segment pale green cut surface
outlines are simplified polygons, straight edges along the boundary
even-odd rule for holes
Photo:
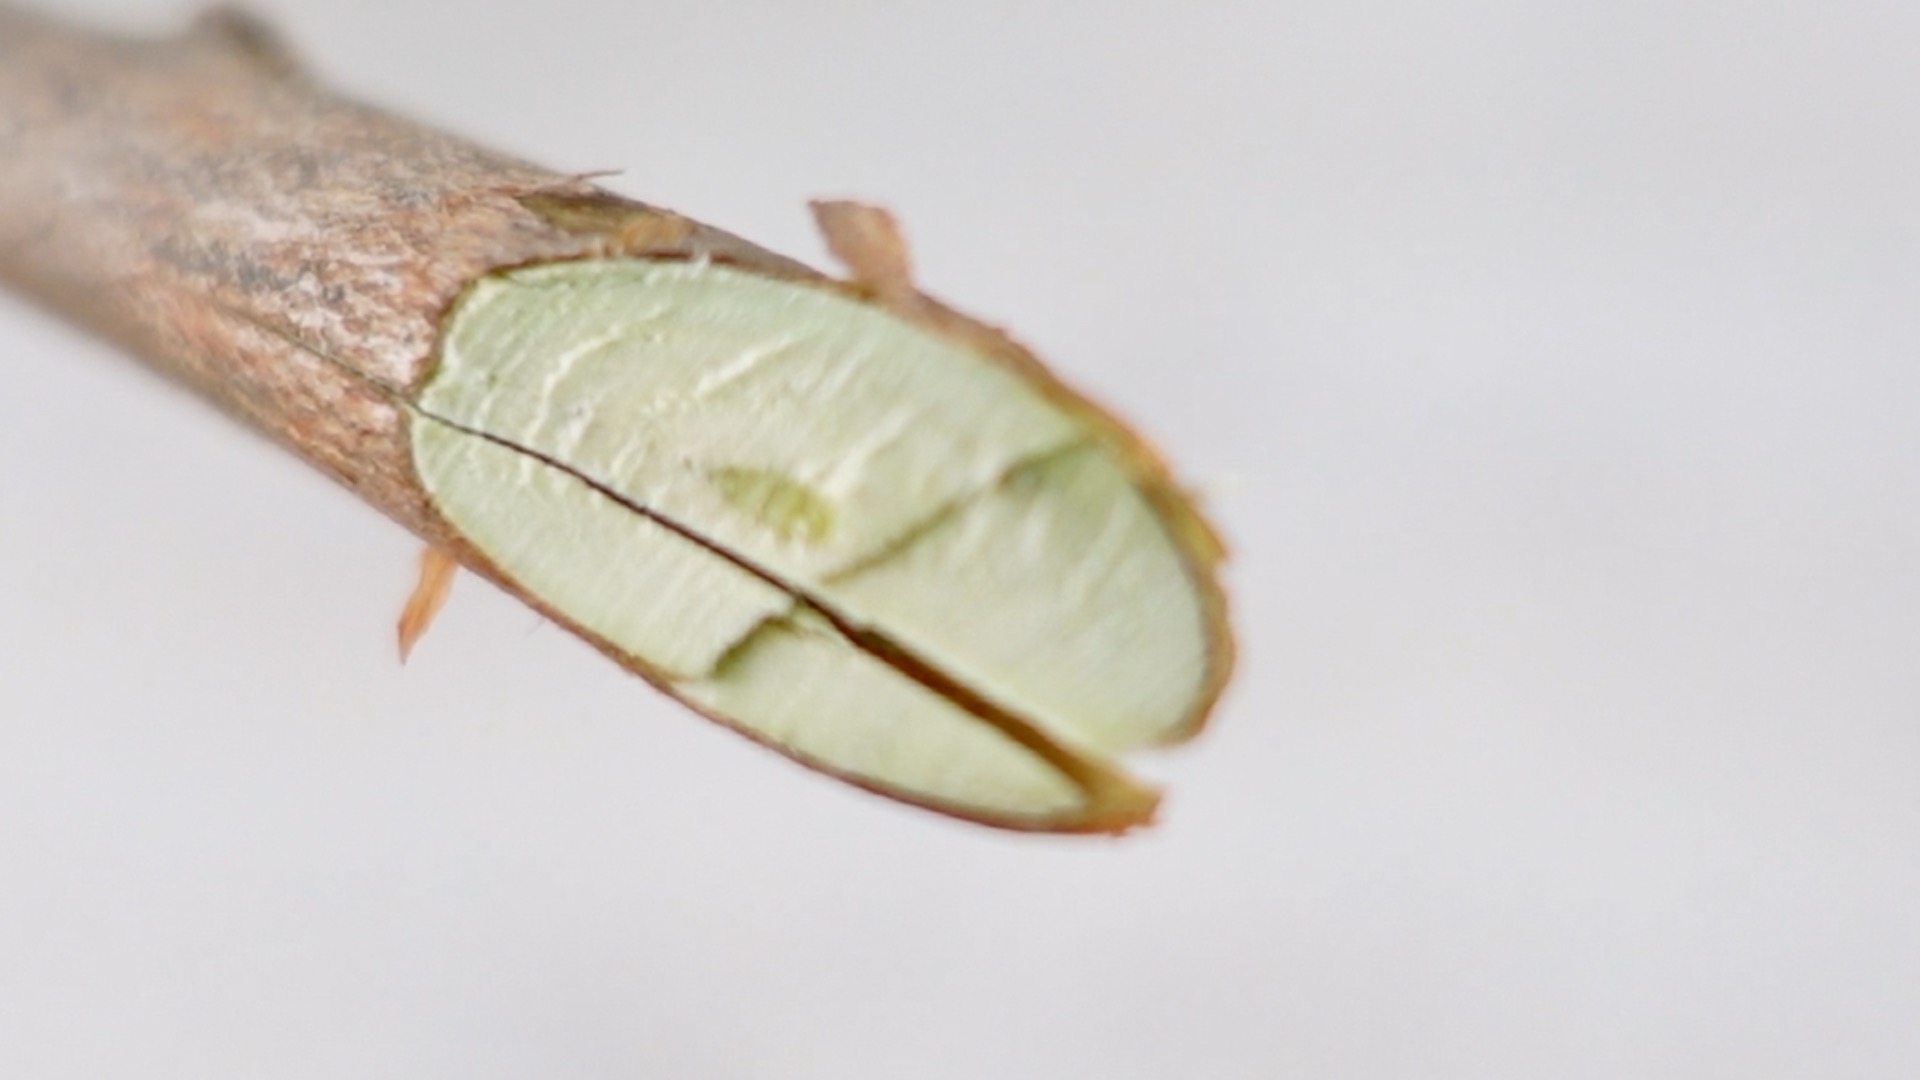
[[[719,659],[762,622],[792,610],[794,598],[787,592],[613,500],[568,473],[531,456],[426,418],[413,421],[415,464],[444,515],[504,572],[571,620],[668,677],[709,676]]]
[[[1078,425],[1007,370],[867,305],[826,292],[710,264],[596,261],[550,264],[483,279],[462,302],[433,378],[418,402],[424,411],[553,458],[664,517],[696,525],[701,534],[782,576],[804,581],[858,561],[945,507],[992,483],[1014,464],[1083,437]],[[780,485],[817,509],[812,526],[799,529],[741,493],[743,475]]]
[[[1043,718],[1047,728],[1107,752],[1131,749],[1164,740],[1171,722],[1192,708],[1206,670],[1205,626],[1192,584],[1162,528],[1120,467],[1098,447],[1085,444],[1019,468],[993,489],[938,521],[909,546],[820,588],[836,607],[861,624],[886,628],[905,646],[943,661],[949,674],[974,687],[991,687],[994,697],[1023,715]]]
[[[446,516],[507,575],[575,622],[647,665],[683,697],[749,732],[844,774],[903,796],[976,816],[1035,823],[1072,816],[1088,797],[1072,780],[1003,733],[851,644],[828,623],[801,610],[794,596],[539,459],[423,416],[413,420],[416,465]]]
[[[1086,794],[1069,778],[1000,731],[848,643],[833,627],[814,617],[763,626],[721,669],[718,677],[677,687],[687,698],[800,755],[872,783],[977,816],[1012,816],[1033,821],[1070,816],[1087,802]]]
[[[1127,470],[1094,432],[1016,371],[882,309],[826,289],[703,263],[598,260],[540,266],[484,278],[455,307],[413,429],[419,474],[442,511],[507,577],[668,680],[681,696],[802,757],[899,793],[983,817],[1025,821],[1071,815],[1083,791],[995,723],[1018,723],[1068,751],[1101,755],[1165,741],[1184,732],[1206,690],[1210,642],[1199,582]],[[883,642],[925,669],[919,679],[855,643],[809,609]],[[1008,715],[989,723],[928,687],[944,680]]]

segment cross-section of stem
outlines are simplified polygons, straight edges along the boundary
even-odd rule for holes
[[[1150,818],[1157,796],[1115,764],[1117,754],[1190,736],[1214,703],[1230,664],[1216,542],[1156,457],[1121,424],[1057,382],[1023,347],[918,292],[889,216],[848,203],[818,207],[830,244],[854,273],[838,282],[723,232],[329,95],[253,22],[217,14],[175,40],[112,40],[0,7],[0,277],[130,347],[301,454],[397,521],[697,710],[816,767],[883,793],[993,825],[1064,831],[1117,831]]]

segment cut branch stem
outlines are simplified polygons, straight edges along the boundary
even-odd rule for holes
[[[1146,820],[1155,796],[1109,761],[1111,751],[1190,735],[1211,707],[1230,667],[1216,542],[1154,455],[1123,426],[1063,386],[1007,336],[919,293],[890,216],[848,203],[820,204],[819,219],[855,280],[841,283],[724,232],[329,94],[260,23],[223,11],[164,41],[110,38],[0,5],[0,279],[118,341],[302,456],[393,519],[696,708],[812,765],[878,791],[994,825],[1111,832]],[[676,430],[657,404],[667,391],[718,405],[668,453],[652,444]],[[1141,631],[1184,614],[1114,607],[1108,592],[1147,595],[1172,579],[1191,629]],[[1157,694],[1167,701],[1131,720],[1075,719],[1110,681],[1111,712]],[[809,399],[810,377],[872,354],[831,399]],[[1034,582],[1077,577],[1078,600],[1033,600]],[[1025,555],[992,547],[1019,529],[1042,536]],[[678,589],[711,612],[653,611]],[[1082,548],[1104,560],[1086,567],[1045,561]],[[593,431],[638,431],[602,455]],[[631,331],[638,309],[665,312],[644,336]],[[779,386],[760,385],[767,355],[784,365]],[[933,401],[977,401],[975,414],[937,412]],[[1021,642],[1029,657],[996,654],[995,636]],[[1156,665],[1172,673],[1127,684],[1126,671]],[[560,366],[593,392],[568,399],[565,387]],[[789,432],[826,413],[812,444]],[[1006,633],[967,631],[968,620],[1005,621]],[[502,390],[533,370],[543,390]],[[665,472],[667,458],[698,465],[698,475]],[[1108,675],[1057,675],[1083,662]],[[421,597],[428,618],[445,576]]]

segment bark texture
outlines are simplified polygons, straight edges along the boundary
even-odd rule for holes
[[[402,407],[429,371],[442,315],[474,278],[502,267],[612,253],[704,254],[793,277],[809,271],[737,238],[329,94],[311,81],[259,23],[227,11],[206,16],[182,37],[158,41],[110,39],[0,6],[0,278],[121,341],[307,458],[392,517],[434,543],[458,547],[413,480]]]

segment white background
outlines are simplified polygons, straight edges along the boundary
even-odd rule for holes
[[[264,5],[333,84],[561,169],[626,168],[611,185],[817,261],[802,200],[824,194],[878,197],[903,214],[928,288],[1009,325],[1161,443],[1231,536],[1243,669],[1207,737],[1145,766],[1172,787],[1163,825],[1122,842],[1025,838],[958,825],[826,782],[693,717],[472,578],[403,672],[389,629],[412,576],[415,542],[318,476],[106,347],[5,296],[0,301],[0,1076],[669,1078],[1904,1077],[1920,1070],[1920,4],[1851,2],[803,2],[278,0]],[[130,29],[179,26],[180,2],[67,4]]]

